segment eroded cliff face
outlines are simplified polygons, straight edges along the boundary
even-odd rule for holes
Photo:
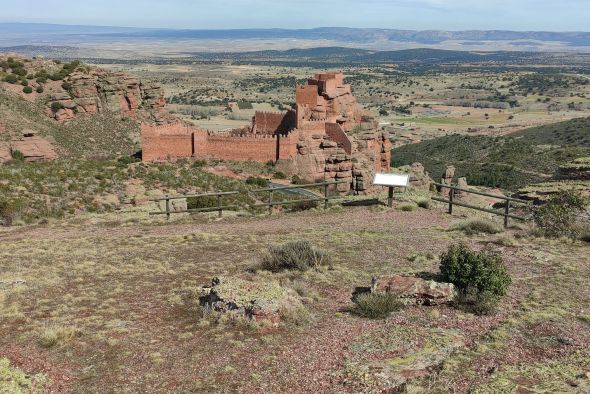
[[[162,124],[169,122],[171,118],[166,110],[163,90],[159,85],[142,82],[137,78],[122,72],[112,72],[98,68],[82,71],[77,71],[69,75],[64,81],[65,90],[51,94],[46,109],[48,115],[61,122],[73,119],[79,114],[84,113],[91,114],[107,112],[119,113],[136,119],[143,122]]]

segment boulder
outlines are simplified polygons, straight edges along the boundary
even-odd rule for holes
[[[421,163],[415,162],[410,167],[410,177],[409,181],[412,188],[424,189],[428,189],[433,182],[428,173],[424,167]]]
[[[280,323],[282,315],[285,311],[304,308],[301,297],[293,290],[281,286],[278,282],[271,280],[260,280],[252,281],[234,277],[222,277],[213,279],[210,286],[203,286],[199,298],[199,303],[204,309],[215,313],[228,314],[236,318],[245,318],[255,320],[266,320],[276,325]]]
[[[412,276],[398,275],[392,276],[378,279],[372,291],[376,293],[393,293],[402,298],[413,299],[416,304],[429,306],[450,303],[453,301],[457,294],[454,284],[438,282],[431,280],[427,280]]]
[[[13,138],[10,143],[11,151],[19,151],[24,155],[25,161],[29,162],[45,160],[53,160],[57,158],[57,155],[55,150],[51,143],[40,136],[39,137],[35,131],[28,130],[24,130],[21,137]]]
[[[457,183],[458,188],[467,189],[469,186],[465,177],[460,177],[462,178],[458,178]],[[455,193],[457,197],[463,197],[467,195],[468,195],[468,193],[460,190],[456,190]]]

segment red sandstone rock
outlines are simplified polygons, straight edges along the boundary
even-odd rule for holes
[[[373,288],[373,292],[380,293],[393,293],[398,295],[403,298],[413,298],[417,304],[424,305],[437,305],[452,302],[456,295],[456,291],[454,285],[449,283],[441,283],[430,280],[430,281],[411,276],[393,275],[393,276],[379,279]]]
[[[45,160],[53,160],[57,158],[57,155],[51,143],[39,136],[34,131],[24,130],[21,137],[12,139],[10,144],[12,151],[19,151],[25,156],[25,161],[29,162]]]
[[[9,146],[8,145],[8,144],[0,142],[0,163],[2,163],[11,160],[11,151]]]

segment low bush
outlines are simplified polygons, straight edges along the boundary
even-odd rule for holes
[[[472,250],[464,244],[450,246],[447,252],[442,255],[440,264],[441,280],[452,283],[457,287],[460,295],[457,300],[457,305],[462,308],[478,314],[482,314],[490,312],[502,296],[506,295],[507,289],[511,282],[511,278],[502,260],[501,256],[495,253],[478,252]]]
[[[4,81],[9,83],[14,84],[18,82],[18,76],[14,74],[8,74],[4,79]]]
[[[404,204],[399,207],[399,208],[401,211],[408,212],[414,211],[416,206],[412,204]]]
[[[51,109],[53,113],[57,113],[60,110],[64,108],[64,105],[60,102],[56,101],[51,103]]]
[[[465,234],[470,235],[486,233],[487,234],[494,234],[501,233],[503,230],[501,226],[495,222],[487,219],[476,218],[463,221],[457,224],[452,227],[453,230],[459,230],[464,232]]]
[[[400,310],[404,304],[397,296],[391,293],[366,293],[358,296],[355,301],[355,305],[352,310],[352,313],[362,317],[374,319],[383,319],[388,317],[393,312]]]
[[[11,152],[11,156],[13,160],[21,162],[25,160],[25,157],[23,153],[19,150],[14,150]]]
[[[317,201],[300,201],[302,202],[297,202],[289,205],[289,211],[293,212],[297,212],[304,211],[316,208],[320,207],[319,206],[319,202]]]
[[[39,93],[39,94],[44,92],[44,90],[43,86],[39,86],[36,88],[36,92]]]
[[[192,163],[192,167],[195,168],[200,168],[204,167],[208,164],[207,161],[208,160],[198,159],[200,160],[196,160]]]
[[[490,314],[496,310],[499,298],[495,295],[489,292],[479,292],[473,288],[468,288],[467,290],[459,292],[455,301],[455,304],[460,310],[478,315],[485,315]]]
[[[4,226],[12,226],[15,220],[18,216],[22,208],[21,204],[17,201],[0,198],[0,220]]]
[[[34,91],[33,90],[31,86],[26,86],[23,88],[23,92],[26,94],[30,94]]]
[[[268,255],[263,258],[260,264],[261,269],[273,272],[277,272],[285,270],[292,270],[305,271],[309,269],[318,269],[320,266],[329,264],[329,257],[325,253],[314,248],[309,241],[303,240],[298,241],[293,241],[280,246],[270,246]]]
[[[258,187],[265,188],[269,186],[269,182],[267,179],[261,178],[259,177],[251,176],[246,179],[246,184],[251,185],[257,186]]]
[[[553,195],[545,204],[535,210],[533,214],[535,223],[544,236],[555,238],[563,236],[575,238],[581,236],[580,231],[583,227],[578,222],[578,218],[587,208],[589,204],[589,200],[579,192],[574,190],[568,190]]]
[[[46,328],[39,338],[38,343],[40,347],[46,348],[50,348],[58,345],[62,345],[80,336],[81,336],[81,332],[78,328],[74,327],[62,326],[54,327]]]
[[[419,207],[425,209],[430,209],[432,205],[431,200],[426,198],[425,198],[417,201],[418,208]]]
[[[206,196],[202,197],[191,197],[187,198],[187,207],[189,210],[193,209],[210,208],[218,206],[218,198],[215,196]]]

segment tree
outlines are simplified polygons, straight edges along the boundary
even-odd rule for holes
[[[14,74],[8,74],[4,79],[5,81],[9,83],[14,84],[18,81],[18,76]]]

